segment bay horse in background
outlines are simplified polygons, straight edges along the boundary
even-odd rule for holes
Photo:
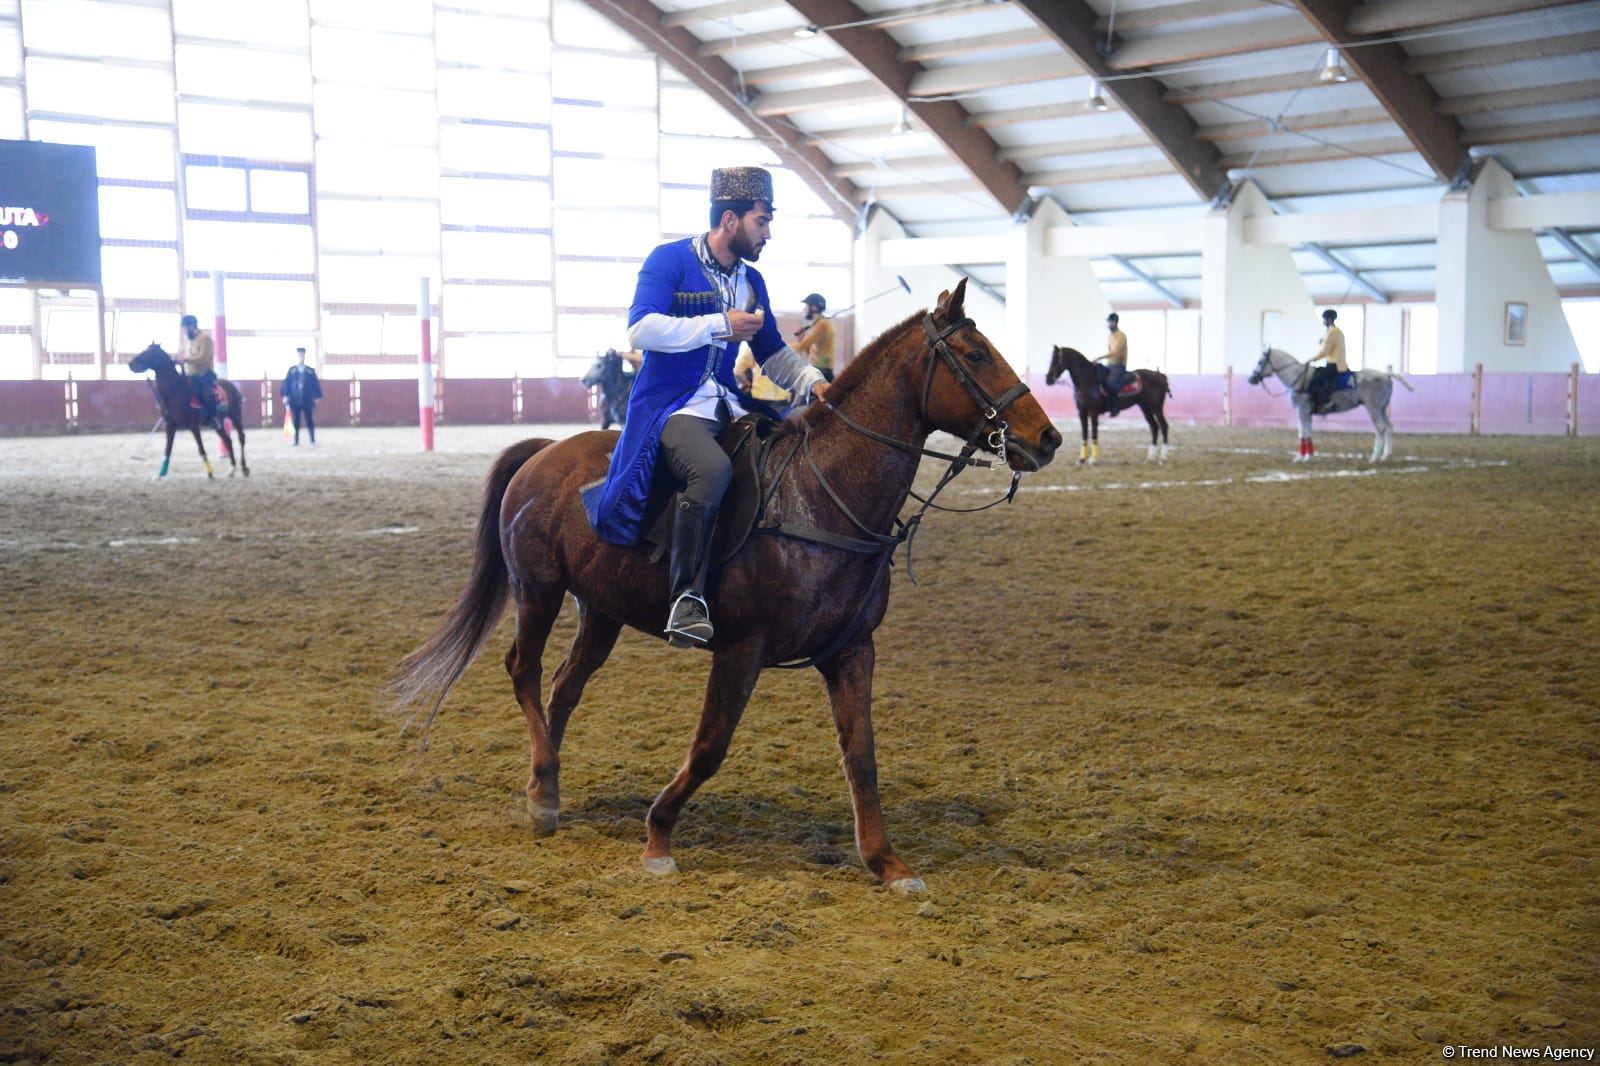
[[[158,477],[165,478],[168,474],[175,434],[181,428],[193,434],[208,477],[214,479],[214,473],[203,443],[201,431],[204,425],[202,412],[193,396],[189,378],[179,371],[170,355],[159,344],[153,343],[128,363],[129,369],[136,373],[155,372],[156,388],[166,435],[166,447]],[[226,430],[218,432],[222,453],[230,462],[229,477],[239,472],[248,477],[250,473],[244,454],[245,435],[242,417],[242,398],[238,389],[232,382],[219,379],[218,384],[227,398],[226,414],[238,436],[237,460],[230,436]]]
[[[912,315],[869,345],[820,400],[771,429],[761,458],[756,527],[707,583],[717,620],[703,709],[686,759],[649,808],[643,865],[651,874],[675,874],[671,837],[683,805],[718,769],[763,668],[814,665],[826,683],[853,804],[858,852],[871,872],[896,892],[922,892],[926,886],[890,845],[879,800],[872,719],[873,633],[887,609],[889,561],[921,517],[899,518],[913,482],[930,433],[940,429],[968,440],[940,487],[980,448],[1003,457],[1016,476],[1049,464],[1062,438],[1010,366],[963,312],[965,279],[930,312]],[[591,430],[563,440],[530,439],[503,451],[488,475],[468,584],[431,637],[397,665],[392,688],[402,705],[418,702],[426,730],[451,689],[494,630],[508,599],[515,598],[516,636],[504,661],[529,732],[531,775],[525,794],[535,833],[553,833],[559,821],[559,752],[566,726],[588,680],[610,654],[623,624],[659,638],[668,609],[667,562],[652,560],[648,546],[626,548],[599,540],[590,523],[579,491],[605,474],[618,433]],[[547,707],[541,700],[541,655],[567,594],[576,600],[578,628],[567,656],[556,672]],[[738,510],[733,490],[723,504],[723,515]]]
[[[581,380],[586,388],[600,387],[601,430],[608,430],[614,422],[619,425],[625,424],[628,404],[635,376],[627,371],[624,357],[614,349],[610,349],[597,357],[594,364]]]
[[[1074,348],[1054,346],[1046,380],[1046,385],[1054,385],[1065,372],[1072,381],[1082,434],[1079,463],[1096,463],[1099,457],[1098,426],[1100,415],[1109,410],[1102,368]],[[1149,425],[1151,438],[1146,461],[1165,462],[1169,453],[1168,424],[1164,414],[1164,404],[1171,391],[1167,376],[1159,371],[1141,369],[1132,372],[1119,393],[1120,397],[1138,407]]]
[[[1364,368],[1349,374],[1350,384],[1335,386],[1327,409],[1314,413],[1319,415],[1343,412],[1359,405],[1366,407],[1373,423],[1375,438],[1369,462],[1388,460],[1392,453],[1394,429],[1388,410],[1393,394],[1393,383],[1396,379],[1409,391],[1415,391],[1401,374]],[[1312,401],[1308,390],[1312,368],[1281,349],[1268,347],[1247,379],[1251,385],[1261,384],[1270,372],[1285,385],[1299,424],[1299,447],[1295,462],[1309,462],[1315,454],[1312,436]]]

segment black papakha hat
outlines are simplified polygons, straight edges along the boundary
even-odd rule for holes
[[[713,170],[710,185],[710,200],[714,202],[732,200],[764,201],[770,206],[774,206],[772,177],[768,171],[759,167],[732,167]]]
[[[826,300],[819,294],[813,293],[806,296],[803,301],[803,304],[816,307],[820,311],[826,311]]]

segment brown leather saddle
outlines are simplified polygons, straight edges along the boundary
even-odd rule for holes
[[[765,416],[750,414],[731,422],[719,432],[718,441],[732,462],[732,478],[718,511],[714,527],[710,565],[714,569],[723,565],[742,549],[763,509],[761,473],[771,442],[770,438],[775,423]],[[657,561],[670,549],[673,525],[672,518],[680,486],[665,462],[657,464],[655,478],[646,504],[644,520],[645,541],[652,546],[651,561]]]

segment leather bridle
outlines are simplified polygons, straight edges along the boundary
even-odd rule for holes
[[[799,443],[786,454],[762,499],[757,521],[776,492],[780,478],[797,453],[802,453],[825,493],[866,539],[844,536],[820,529],[783,522],[773,526],[758,526],[756,530],[853,552],[877,554],[879,563],[871,583],[850,621],[823,651],[800,661],[774,664],[780,668],[799,669],[830,659],[858,632],[868,605],[887,574],[894,552],[902,542],[907,546],[907,576],[916,584],[911,565],[913,537],[929,508],[955,513],[971,513],[1013,501],[1022,472],[1013,470],[1008,492],[1002,497],[975,508],[948,508],[933,502],[946,486],[968,466],[992,468],[994,461],[972,457],[983,443],[1004,458],[1010,424],[1001,416],[1016,401],[1031,391],[1022,379],[995,398],[965,369],[947,341],[956,333],[975,324],[969,317],[938,327],[931,313],[923,315],[922,325],[930,354],[919,401],[919,415],[923,425],[932,425],[927,412],[934,374],[942,363],[976,403],[981,417],[957,456],[899,440],[863,426],[824,398],[816,401],[855,433],[906,453],[946,460],[949,464],[932,491],[925,497],[909,489],[908,494],[922,506],[906,520],[895,515],[893,531],[880,534],[865,525],[829,483],[812,454],[809,424],[805,424]]]

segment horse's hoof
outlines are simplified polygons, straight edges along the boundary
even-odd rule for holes
[[[679,869],[673,857],[669,856],[655,857],[646,856],[642,858],[642,866],[647,873],[657,876],[672,876],[679,873]]]
[[[924,881],[919,877],[906,877],[890,882],[887,887],[891,890],[902,895],[913,895],[925,893],[927,889]]]
[[[535,805],[531,801],[528,805],[531,827],[535,836],[544,837],[555,833],[559,824],[559,808],[554,806]]]

